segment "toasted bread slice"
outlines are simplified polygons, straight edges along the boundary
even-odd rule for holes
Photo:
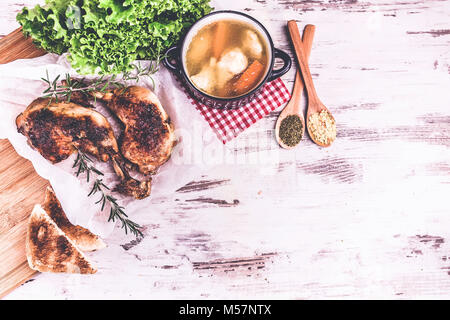
[[[29,266],[34,270],[42,272],[60,272],[71,273],[94,274],[97,270],[87,259],[84,255],[77,247],[64,233],[48,215],[44,209],[39,205],[35,205],[30,217],[28,226],[26,244],[26,253]]]
[[[51,187],[47,187],[43,207],[49,216],[56,224],[77,246],[81,251],[92,251],[104,248],[106,245],[98,236],[90,232],[89,230],[77,225],[73,225],[68,219],[62,208],[60,203]]]

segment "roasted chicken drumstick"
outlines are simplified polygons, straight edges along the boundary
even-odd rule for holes
[[[70,102],[61,101],[57,102],[46,98],[38,98],[29,105],[26,110],[16,118],[16,124],[19,132],[25,135],[28,139],[29,144],[40,152],[42,156],[53,163],[57,163],[67,158],[77,150],[88,153],[105,162],[111,160],[114,168],[121,180],[116,189],[124,194],[131,195],[138,199],[146,197],[150,194],[151,182],[147,181],[140,182],[130,177],[124,166],[125,161],[119,153],[117,141],[111,126],[105,117],[96,111]]]
[[[105,93],[101,92],[93,92],[94,96],[106,102],[107,107],[114,113],[124,126],[124,130],[119,140],[120,150],[123,156],[130,162],[136,166],[141,173],[146,174],[153,173],[163,164],[168,160],[175,145],[175,136],[173,127],[167,114],[156,95],[150,90],[144,87],[136,86],[116,89]]]

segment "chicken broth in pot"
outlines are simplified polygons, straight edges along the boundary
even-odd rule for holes
[[[264,38],[251,24],[239,20],[225,19],[208,24],[200,29],[190,42],[185,57],[185,63],[187,74],[191,82],[200,90],[214,97],[227,98],[239,97],[249,92],[259,85],[267,73],[270,60],[268,45]]]
[[[178,77],[193,99],[204,106],[220,109],[234,109],[246,106],[257,98],[264,89],[266,84],[279,78],[288,72],[292,64],[289,54],[275,47],[268,31],[261,23],[254,18],[242,12],[223,10],[210,13],[194,23],[178,44],[168,49],[163,60],[164,66]],[[276,58],[282,60],[281,67],[274,68]]]

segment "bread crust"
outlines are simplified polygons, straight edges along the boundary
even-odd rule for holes
[[[43,208],[39,205],[35,205],[29,219],[26,242],[26,253],[29,266],[34,270],[42,272],[94,274],[97,270],[79,249],[74,242],[70,240],[49,216]]]
[[[87,229],[77,225],[73,225],[68,219],[62,208],[60,203],[51,187],[47,187],[43,204],[43,208],[60,229],[73,241],[80,250],[85,251],[95,251],[106,247],[104,241]]]

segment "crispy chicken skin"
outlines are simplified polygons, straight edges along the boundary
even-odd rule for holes
[[[138,170],[144,174],[153,173],[163,164],[169,159],[173,148],[176,143],[174,129],[167,114],[156,95],[150,90],[144,87],[136,86],[132,86],[125,88],[120,88],[110,92],[104,93],[98,92],[94,93],[95,96],[105,101],[108,108],[114,113],[124,126],[124,130],[119,140],[119,145],[121,153],[128,161],[137,166]]]
[[[32,147],[38,150],[42,156],[53,163],[56,163],[68,158],[77,149],[90,154],[103,161],[108,161],[112,154],[118,153],[118,145],[111,127],[106,118],[94,110],[69,102],[62,101],[58,102],[50,101],[49,98],[38,98],[31,103],[24,112],[19,115],[16,119],[16,124],[19,132],[28,137],[28,141]]]
[[[122,193],[140,199],[147,197],[150,193],[151,185],[151,179],[142,182],[131,178],[125,168],[125,159],[120,155],[117,141],[111,126],[105,117],[96,111],[71,102],[59,101],[52,101],[47,98],[38,98],[29,105],[16,119],[16,124],[19,132],[26,136],[30,145],[40,152],[42,156],[55,164],[66,159],[77,150],[88,153],[105,162],[111,159],[115,171],[121,180],[116,189]]]

